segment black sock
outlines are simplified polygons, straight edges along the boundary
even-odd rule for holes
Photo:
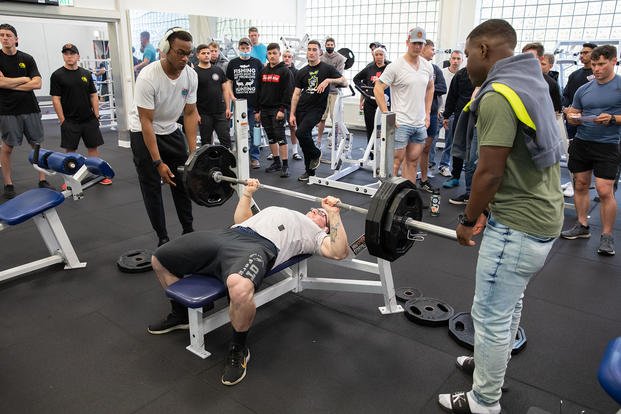
[[[273,158],[273,162],[276,164],[280,164],[281,163],[280,158],[279,156],[274,156]]]
[[[285,167],[288,167],[288,159],[283,159],[282,161],[282,165]]]
[[[232,345],[242,348],[246,346],[246,340],[248,333],[248,331],[240,332],[238,332],[234,330],[233,332]]]

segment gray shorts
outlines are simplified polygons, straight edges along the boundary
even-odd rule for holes
[[[0,115],[0,129],[2,140],[5,144],[12,147],[21,146],[24,134],[30,144],[42,143],[44,139],[44,133],[40,111],[35,113],[12,115]]]

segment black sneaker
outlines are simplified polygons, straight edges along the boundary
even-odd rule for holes
[[[465,193],[455,198],[449,198],[449,203],[455,205],[465,205],[468,203],[469,199],[469,193]]]
[[[580,238],[590,238],[591,235],[590,230],[590,226],[586,226],[582,225],[578,220],[572,227],[567,230],[561,232],[561,237],[565,239],[574,240]]]
[[[282,166],[280,162],[272,162],[272,164],[264,170],[267,172],[267,173],[279,171],[281,170]]]
[[[4,198],[7,199],[11,199],[15,197],[16,195],[15,189],[13,184],[8,184],[4,186]]]
[[[420,186],[419,188],[424,191],[432,194],[439,189],[433,187],[429,181],[429,180],[426,181],[422,181],[420,182]]]
[[[304,174],[298,177],[298,181],[304,182],[308,182],[309,180],[309,175],[306,171]]]
[[[321,162],[321,153],[317,158],[311,159],[308,169],[314,170],[318,168]]]
[[[225,360],[224,370],[221,379],[222,384],[229,386],[234,385],[242,381],[246,374],[246,368],[250,358],[250,353],[247,347],[241,349],[234,345],[229,348],[229,352]]]
[[[189,328],[187,312],[184,316],[180,316],[174,313],[169,313],[165,319],[159,322],[148,326],[148,332],[155,335],[168,333],[174,330],[183,330]]]
[[[47,180],[40,180],[38,184],[39,189],[40,188],[44,188],[53,189],[53,188]]]
[[[282,166],[280,177],[285,178],[289,177],[290,175],[288,166]]]

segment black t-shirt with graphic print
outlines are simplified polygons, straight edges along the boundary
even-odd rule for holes
[[[37,100],[33,91],[19,91],[10,89],[0,88],[0,115],[17,115],[41,112]],[[18,50],[15,55],[7,55],[0,49],[0,72],[6,77],[10,78],[27,77],[32,78],[41,76],[39,72],[34,58],[28,54]]]
[[[59,96],[61,99],[61,105],[65,119],[76,122],[85,122],[95,118],[90,99],[90,95],[98,93],[92,78],[91,72],[83,68],[79,67],[74,70],[67,69],[63,66],[52,73],[50,80],[50,96]]]
[[[238,99],[246,99],[248,106],[254,108],[257,101],[257,85],[259,81],[260,74],[263,68],[262,64],[258,59],[251,57],[245,60],[239,57],[231,60],[227,67],[226,74],[228,79],[233,83],[232,87],[234,96]]]
[[[300,69],[296,75],[295,82],[295,87],[300,88],[301,93],[297,107],[298,111],[318,110],[325,111],[329,92],[329,88],[327,88],[321,93],[316,92],[318,85],[326,79],[335,79],[343,76],[336,69],[336,68],[324,62],[320,62],[318,65],[314,66],[307,65]]]

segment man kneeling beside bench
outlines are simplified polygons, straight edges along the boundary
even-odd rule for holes
[[[282,207],[268,207],[253,215],[251,208],[253,195],[260,185],[257,179],[248,179],[243,194],[236,207],[234,215],[234,225],[228,229],[190,233],[167,243],[157,249],[152,258],[152,266],[164,290],[185,275],[200,274],[218,277],[226,284],[230,300],[229,311],[233,335],[221,380],[224,385],[235,385],[245,377],[250,353],[245,341],[256,313],[254,294],[269,270],[294,256],[302,254],[317,254],[337,260],[345,259],[348,255],[348,243],[346,233],[340,218],[339,199],[331,196],[322,199],[322,208],[313,208],[305,214]],[[163,334],[178,329],[188,329],[188,310],[178,302],[171,301],[172,311],[163,321],[149,326],[148,331],[153,334]]]

